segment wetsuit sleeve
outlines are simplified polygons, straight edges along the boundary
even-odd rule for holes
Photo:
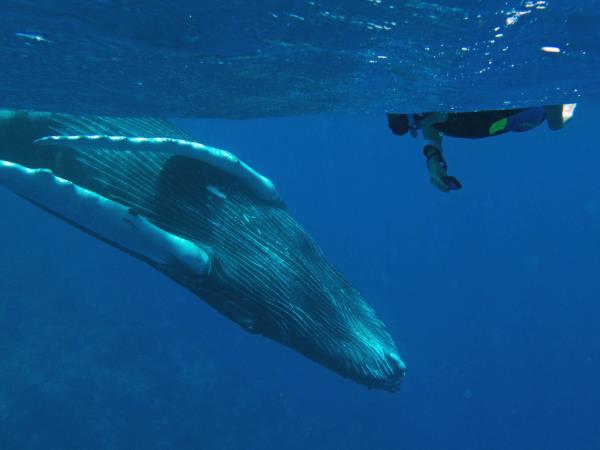
[[[437,124],[443,123],[447,121],[448,117],[448,113],[442,112],[434,112],[436,113],[431,113],[427,115],[423,118],[419,120],[417,124],[419,128],[423,129],[431,127]]]
[[[442,150],[442,134],[431,126],[423,128],[423,136],[425,141],[424,146],[432,146],[436,148],[441,152]]]

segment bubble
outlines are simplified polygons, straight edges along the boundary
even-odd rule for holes
[[[542,46],[540,50],[547,53],[552,53],[557,54],[561,52],[561,49],[557,47],[551,46]]]

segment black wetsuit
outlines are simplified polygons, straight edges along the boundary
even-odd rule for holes
[[[449,113],[446,121],[432,125],[432,127],[444,135],[453,137],[468,138],[480,138],[498,135],[511,131],[525,131],[507,128],[495,130],[491,132],[492,125],[503,119],[508,119],[526,110],[524,109],[513,109],[511,110],[493,110],[473,112],[455,113]],[[402,135],[406,133],[409,129],[408,116],[404,114],[388,113],[388,123],[390,128],[395,134]],[[432,113],[415,114],[417,129],[419,120],[426,117]]]

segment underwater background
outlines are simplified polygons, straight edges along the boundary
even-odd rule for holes
[[[516,79],[504,70],[485,72],[481,86],[474,77],[461,86],[458,66],[434,64],[413,80],[407,95],[395,89],[399,105],[413,104],[418,111],[439,103],[460,109],[551,101],[580,101],[573,120],[563,131],[551,132],[544,125],[532,131],[476,141],[448,139],[444,148],[450,171],[463,183],[463,190],[446,196],[430,186],[419,141],[391,134],[384,113],[393,99],[373,82],[364,96],[328,73],[325,61],[310,61],[324,70],[314,78],[329,80],[321,92],[310,79],[304,87],[322,94],[333,86],[347,94],[329,105],[327,94],[294,104],[291,92],[273,88],[265,98],[247,98],[221,80],[221,98],[199,109],[182,105],[200,105],[200,100],[176,94],[197,89],[205,96],[216,86],[202,87],[202,76],[190,76],[169,95],[159,90],[174,83],[138,64],[139,74],[157,83],[127,102],[122,96],[127,82],[139,80],[120,61],[123,77],[101,57],[87,56],[98,65],[88,71],[101,80],[97,67],[104,67],[116,81],[99,90],[92,77],[80,75],[79,95],[65,96],[70,84],[59,69],[83,60],[42,56],[64,54],[55,45],[67,23],[86,31],[73,43],[104,42],[103,27],[90,28],[85,20],[104,7],[132,9],[128,2],[90,1],[96,11],[57,13],[54,2],[8,2],[3,14],[2,61],[0,106],[71,112],[158,115],[174,117],[233,116],[236,111],[249,120],[175,119],[201,143],[228,149],[273,180],[296,219],[311,233],[330,259],[363,294],[389,328],[409,369],[398,394],[369,390],[339,376],[272,341],[246,333],[170,280],[138,261],[82,233],[1,189],[0,237],[0,450],[51,449],[196,449],[499,450],[514,449],[583,450],[600,448],[600,357],[598,268],[600,264],[600,156],[595,135],[598,94],[597,8],[593,2],[545,3],[554,24],[562,23],[567,4],[574,18],[555,45],[577,47],[566,64],[538,50],[552,32],[538,32],[534,20],[518,33],[536,52]],[[188,59],[202,40],[156,31],[150,44],[123,25],[110,41],[122,52],[146,52]],[[500,2],[462,2],[464,8],[482,11],[484,23],[506,23],[507,12],[529,9],[523,1],[500,13]],[[226,56],[247,62],[248,44],[272,42],[268,37],[211,42]],[[281,42],[271,48],[276,62],[299,56]],[[437,10],[434,3],[406,2],[409,12]],[[443,9],[436,21],[449,24],[456,11]],[[286,114],[315,113],[300,117],[258,119],[253,117]],[[290,6],[293,2],[264,2],[269,11]],[[448,26],[446,36],[466,36],[459,27]],[[325,41],[333,49],[340,43],[362,47],[357,41]],[[518,16],[519,24],[544,10],[534,12]],[[133,7],[131,24],[144,15]],[[431,40],[416,27],[412,36]],[[282,100],[271,110],[267,100]],[[483,35],[470,37],[477,42],[489,39]],[[169,99],[160,111],[161,94]],[[202,5],[219,8],[219,1]]]
[[[209,143],[234,150],[274,179],[292,212],[318,241],[332,261],[356,284],[387,324],[408,366],[408,375],[397,395],[370,390],[346,380],[270,340],[248,334],[151,268],[86,235],[2,190],[0,196],[5,212],[1,215],[2,251],[0,318],[0,446],[4,449],[120,449],[143,448],[254,449],[475,449],[540,448],[561,450],[600,448],[598,423],[600,348],[598,333],[600,190],[597,177],[600,156],[589,132],[595,127],[593,105],[583,104],[567,128],[557,133],[543,129],[481,141],[448,140],[446,154],[451,170],[465,184],[461,192],[443,195],[429,185],[418,141],[390,134],[383,116],[338,117],[330,116],[238,122],[222,121],[180,121],[186,128]]]

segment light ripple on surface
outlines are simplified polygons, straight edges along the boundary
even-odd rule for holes
[[[596,97],[600,90],[595,74],[600,66],[596,43],[600,37],[598,7],[592,0],[579,1],[577,5],[527,1],[445,2],[413,1],[403,2],[355,0],[341,3],[330,0],[305,2],[279,1],[244,2],[240,0],[167,3],[151,0],[139,5],[101,1],[49,0],[43,2],[9,0],[4,2],[0,20],[0,64],[9,70],[0,71],[0,93],[3,107],[114,115],[145,116],[245,118],[327,112],[364,112],[445,110],[464,110],[575,101],[580,97]],[[561,48],[560,53],[547,53],[540,48]]]

